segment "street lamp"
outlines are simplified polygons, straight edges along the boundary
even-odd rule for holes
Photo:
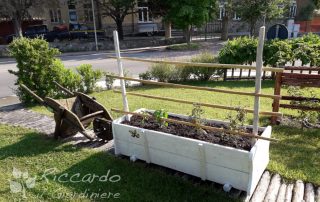
[[[100,50],[98,48],[98,46],[97,33],[96,29],[95,14],[94,8],[94,4],[93,0],[91,0],[92,8],[93,21],[94,25],[94,31],[95,39],[96,51]]]

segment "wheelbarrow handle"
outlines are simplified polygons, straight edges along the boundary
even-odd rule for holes
[[[74,93],[71,92],[71,91],[64,87],[62,85],[55,81],[52,82],[59,88],[59,89],[63,91],[70,96],[75,96]]]
[[[37,95],[26,86],[24,84],[20,84],[20,87],[24,89],[26,91],[38,101],[39,103],[44,105],[45,103],[43,99]]]

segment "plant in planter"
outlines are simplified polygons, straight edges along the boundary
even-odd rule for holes
[[[115,153],[125,155],[173,169],[199,177],[204,180],[208,180],[223,184],[227,184],[237,189],[247,191],[248,195],[252,194],[261,176],[269,161],[269,141],[258,139],[254,145],[251,145],[251,138],[235,136],[231,141],[220,141],[221,132],[213,132],[206,129],[207,135],[202,135],[194,134],[193,128],[195,127],[212,126],[227,128],[230,123],[216,120],[201,119],[203,111],[199,106],[195,106],[193,112],[193,121],[187,116],[176,114],[169,114],[164,110],[152,110],[140,109],[134,112],[141,115],[130,115],[129,121],[125,116],[113,121],[113,132],[115,144]],[[249,131],[252,130],[252,126],[244,126],[243,110],[239,109],[240,113],[237,119],[241,129]],[[259,128],[259,136],[265,138],[270,138],[271,134],[271,126],[265,128]],[[145,112],[152,114],[151,119],[145,120],[148,124],[142,124],[141,113]],[[172,122],[168,127],[169,119],[188,122],[194,125],[190,126]],[[170,118],[164,122],[162,120],[170,115]],[[154,117],[156,123],[152,122]],[[199,123],[195,126],[194,123]],[[245,145],[249,147],[242,147]]]
[[[197,103],[193,104],[192,114],[191,114],[190,118],[191,122],[195,124],[195,127],[198,134],[207,134],[207,132],[201,128],[201,126],[204,122],[202,118],[203,113],[204,115],[204,110],[202,109],[200,104],[195,104]]]
[[[153,115],[159,126],[161,128],[168,126],[168,123],[162,119],[164,118],[168,118],[168,114],[166,110],[162,109],[161,109],[154,111]]]
[[[247,111],[243,107],[239,106],[236,110],[236,114],[235,117],[233,113],[229,113],[227,117],[227,119],[229,122],[229,124],[227,126],[228,130],[233,131],[241,132],[245,132],[246,130],[245,122],[246,122]],[[222,133],[222,138],[227,141],[230,137],[231,136],[225,133]]]

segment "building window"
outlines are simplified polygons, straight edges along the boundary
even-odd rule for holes
[[[296,16],[297,6],[296,2],[291,2],[289,10],[289,18],[294,18]]]
[[[153,20],[151,13],[150,11],[149,13],[149,8],[147,7],[138,7],[139,22],[152,22]]]
[[[76,23],[77,21],[77,15],[76,10],[69,10],[69,21],[72,23]]]
[[[86,22],[93,22],[93,16],[92,5],[88,3],[89,4],[84,4],[84,18]]]
[[[50,10],[50,18],[52,23],[58,23],[62,21],[61,18],[61,13],[60,9],[55,10],[51,9]]]
[[[222,19],[225,15],[225,5],[224,4],[220,4],[219,7],[219,14],[218,19],[221,20],[222,20]]]

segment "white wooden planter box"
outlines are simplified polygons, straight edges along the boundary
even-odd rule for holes
[[[199,177],[204,180],[208,180],[223,184],[228,184],[237,189],[246,191],[247,195],[251,196],[255,189],[269,161],[269,141],[259,139],[252,148],[251,151],[247,151],[193,139],[177,136],[171,134],[144,129],[123,124],[120,123],[125,120],[125,115],[121,118],[114,120],[112,125],[114,138],[115,153],[124,155],[146,161],[148,163],[153,163],[195,176]],[[270,125],[268,127],[258,129],[264,132],[261,136],[270,138],[272,129]],[[183,118],[187,118],[187,116],[172,114],[171,115]],[[212,120],[208,120],[213,122],[226,124],[226,122]],[[135,112],[145,111],[145,109],[140,109]]]

